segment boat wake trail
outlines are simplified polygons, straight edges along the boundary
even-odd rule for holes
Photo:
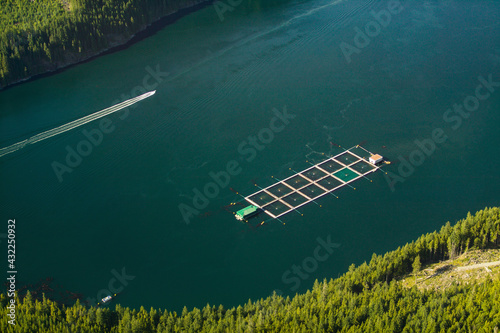
[[[141,95],[117,104],[113,106],[78,119],[53,129],[46,131],[14,144],[0,149],[0,157],[24,148],[25,146],[33,144],[68,131],[93,121],[130,106],[155,94],[156,91],[151,91]]]

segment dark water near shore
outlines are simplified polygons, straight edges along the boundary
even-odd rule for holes
[[[349,265],[369,260],[373,252],[383,253],[464,216],[468,212],[499,204],[500,177],[495,167],[500,164],[499,133],[500,87],[481,100],[477,109],[460,123],[442,119],[449,109],[475,94],[480,76],[500,82],[500,5],[493,1],[404,2],[402,12],[394,14],[386,27],[371,33],[370,43],[352,55],[350,64],[340,50],[342,41],[354,46],[355,28],[363,29],[375,18],[369,13],[388,9],[386,1],[306,1],[263,9],[240,7],[224,14],[222,22],[212,6],[190,15],[125,50],[96,59],[53,76],[20,85],[0,93],[0,138],[2,148],[42,131],[116,104],[118,100],[156,88],[157,93],[132,109],[108,116],[114,129],[59,181],[53,168],[54,161],[66,165],[67,149],[84,149],[85,131],[95,133],[99,120],[0,158],[2,234],[6,232],[8,218],[16,218],[16,254],[19,283],[34,283],[49,276],[65,288],[95,299],[99,290],[124,286],[117,302],[129,307],[160,307],[175,310],[224,303],[227,307],[269,295],[276,289],[289,296],[310,288],[316,278],[335,277],[346,271]],[[309,165],[305,161],[319,161],[322,153],[340,153],[331,143],[349,147],[364,142],[365,147],[395,162],[384,169],[398,175],[401,161],[417,157],[415,140],[425,141],[440,127],[448,138],[402,182],[396,183],[393,192],[381,172],[371,175],[372,182],[360,179],[355,190],[343,188],[338,199],[329,196],[302,209],[303,216],[291,213],[282,220],[253,229],[238,222],[222,208],[239,198],[228,187],[247,195],[255,190],[254,181],[264,187],[274,182],[271,177],[284,178]],[[212,181],[209,173],[224,170],[230,160],[237,160],[242,171],[187,225],[179,210],[179,204],[192,205],[193,191]],[[250,137],[269,127],[275,108],[296,116],[248,162],[238,149]],[[296,290],[282,275],[314,254],[320,237],[339,244],[324,262],[318,262]],[[117,280],[111,270],[122,271],[135,278]],[[6,240],[2,237],[2,252],[6,253]]]

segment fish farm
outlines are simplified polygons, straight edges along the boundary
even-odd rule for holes
[[[236,219],[244,221],[262,212],[274,219],[278,219],[282,216],[293,211],[300,213],[297,209],[308,204],[325,195],[332,195],[338,198],[334,192],[345,186],[354,188],[351,184],[362,178],[368,179],[367,175],[380,169],[380,164],[385,161],[381,155],[372,153],[360,146],[355,146],[339,154],[318,163],[300,172],[295,172],[292,176],[271,185],[243,198],[251,205],[240,210],[235,213]]]

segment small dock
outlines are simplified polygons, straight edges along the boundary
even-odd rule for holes
[[[334,192],[339,189],[345,186],[349,186],[360,178],[365,178],[369,174],[376,171],[380,168],[379,164],[383,162],[383,156],[372,153],[360,146],[355,146],[341,153],[308,168],[274,184],[243,198],[253,206],[264,212],[272,218],[276,219],[305,205],[321,197],[329,194],[335,196]]]

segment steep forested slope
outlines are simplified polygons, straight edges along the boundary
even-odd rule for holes
[[[83,60],[108,48],[125,42],[134,34],[155,20],[184,8],[190,7],[203,2],[211,2],[203,0],[45,0],[0,0],[0,88],[8,84],[73,63]]]
[[[8,325],[7,296],[0,295],[1,310],[0,327],[2,332],[14,331],[21,332],[349,332],[496,332],[500,327],[500,275],[487,276],[481,283],[453,284],[444,290],[408,288],[400,282],[401,278],[420,268],[430,263],[454,257],[470,250],[497,248],[500,240],[500,208],[493,208],[480,211],[459,221],[453,226],[448,222],[439,231],[424,235],[413,242],[383,255],[374,255],[369,263],[364,263],[358,267],[352,265],[347,273],[335,280],[316,282],[311,290],[304,294],[284,298],[275,294],[270,297],[228,309],[221,306],[208,306],[190,311],[185,307],[181,314],[160,309],[134,310],[116,305],[114,309],[106,308],[85,307],[78,303],[70,307],[60,306],[48,299],[36,300],[29,293],[22,299],[17,298],[16,318],[17,326]]]

